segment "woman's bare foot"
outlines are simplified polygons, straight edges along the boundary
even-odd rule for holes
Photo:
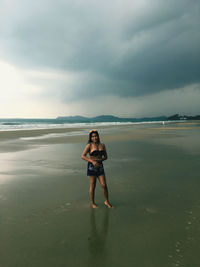
[[[98,207],[95,203],[91,203],[91,207],[94,208],[98,208]]]
[[[112,208],[112,205],[107,201],[104,202],[104,203],[108,208]]]

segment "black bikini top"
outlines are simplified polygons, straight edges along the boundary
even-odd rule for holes
[[[94,150],[88,154],[90,154],[90,156],[100,156],[104,155],[105,151],[104,150],[100,150],[96,149],[98,150]]]

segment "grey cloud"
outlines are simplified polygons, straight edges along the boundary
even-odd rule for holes
[[[25,68],[43,69],[48,68],[57,71],[75,72],[78,78],[69,86],[64,82],[55,86],[55,90],[60,90],[63,100],[68,101],[100,95],[117,95],[125,97],[144,95],[166,90],[175,89],[200,82],[200,36],[199,29],[200,25],[199,16],[200,3],[194,0],[160,1],[156,0],[144,1],[121,1],[101,2],[87,0],[83,1],[40,1],[39,5],[31,1],[17,0],[18,5],[17,9],[12,11],[13,17],[9,16],[11,11],[7,10],[0,22],[4,23],[5,27],[1,34],[0,57],[13,60]]]

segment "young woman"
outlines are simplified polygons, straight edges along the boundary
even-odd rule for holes
[[[87,172],[87,176],[89,176],[90,182],[90,191],[89,189],[91,204],[92,208],[97,208],[97,206],[95,203],[94,199],[96,183],[96,182],[97,177],[99,181],[102,188],[103,194],[105,198],[105,202],[103,203],[109,208],[113,207],[112,206],[108,199],[108,190],[107,186],[106,181],[103,164],[102,162],[107,159],[107,155],[106,148],[104,144],[100,143],[100,140],[99,135],[97,130],[91,130],[89,134],[89,139],[88,143],[85,148],[81,157],[83,159],[88,162]],[[89,157],[87,157],[88,152],[89,153]]]

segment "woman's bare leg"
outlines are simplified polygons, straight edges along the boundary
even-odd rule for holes
[[[102,175],[98,177],[100,184],[102,188],[102,190],[105,200],[104,204],[109,208],[113,207],[112,206],[109,201],[108,196],[108,189],[107,187],[105,175]]]
[[[90,187],[89,192],[91,204],[92,208],[97,208],[97,204],[96,206],[94,199],[95,193],[96,182],[96,178],[95,176],[91,176],[89,177],[90,183]]]

